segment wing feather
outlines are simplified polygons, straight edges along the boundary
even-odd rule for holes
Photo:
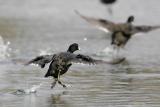
[[[133,34],[142,32],[145,33],[149,32],[153,30],[156,30],[160,28],[160,26],[150,26],[142,25],[140,26],[133,26],[131,30],[132,35]]]
[[[43,56],[39,56],[26,63],[25,65],[36,64],[40,66],[42,67],[40,68],[44,68],[46,64],[51,62],[54,58],[54,55],[41,55]]]
[[[114,27],[116,24],[108,20],[102,19],[98,19],[85,16],[81,14],[76,10],[75,9],[75,13],[85,20],[92,25],[101,30],[108,33],[108,31],[113,32],[114,31]]]
[[[91,64],[93,65],[98,64],[118,64],[124,61],[125,59],[126,58],[121,58],[116,60],[110,61],[99,60],[92,58],[92,57],[80,54],[76,55],[76,57],[72,59],[72,62],[77,63]]]

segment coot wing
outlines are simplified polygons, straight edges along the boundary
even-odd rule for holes
[[[150,31],[155,30],[160,28],[160,26],[149,26],[145,25],[142,25],[138,26],[133,26],[131,29],[131,33],[133,34],[143,32],[141,33],[146,33]]]
[[[72,62],[77,63],[91,64],[95,65],[93,64],[118,64],[124,61],[125,59],[126,58],[121,58],[116,60],[110,61],[99,60],[92,58],[92,57],[80,54],[76,55],[76,57],[72,59]]]
[[[45,64],[50,63],[53,59],[55,55],[40,55],[42,56],[38,56],[25,64],[26,65],[32,64],[36,64],[40,66],[42,67],[40,68],[44,68],[45,66]]]
[[[101,30],[108,33],[108,31],[113,32],[114,31],[114,27],[116,24],[108,20],[103,19],[99,19],[85,16],[81,14],[77,11],[75,9],[75,13],[77,14],[82,18],[92,25]]]

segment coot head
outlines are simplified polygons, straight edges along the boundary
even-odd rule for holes
[[[134,16],[129,16],[127,21],[128,23],[132,23],[134,20]]]
[[[72,53],[78,50],[80,50],[79,47],[77,43],[74,43],[70,45],[67,51],[67,52],[71,52]]]

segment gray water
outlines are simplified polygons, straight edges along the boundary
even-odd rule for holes
[[[155,25],[160,24],[160,13],[159,0],[120,0],[112,7],[113,13],[111,16],[107,11],[107,7],[103,5],[97,0],[0,0],[0,34],[2,38],[0,46],[1,50],[0,61],[0,107],[159,107],[160,105],[160,51],[160,38],[159,34],[160,30],[155,31],[145,34],[138,34],[133,37],[122,52],[127,59],[124,63],[117,65],[99,65],[93,66],[74,64],[65,75],[61,77],[62,81],[70,87],[66,89],[58,85],[53,89],[50,89],[50,85],[53,80],[50,78],[44,78],[44,74],[46,73],[48,66],[44,69],[40,69],[39,67],[31,66],[25,66],[22,64],[38,55],[42,54],[57,53],[55,52],[65,51],[71,43],[76,42],[80,45],[82,51],[78,51],[75,53],[83,53],[99,59],[107,60],[108,56],[96,56],[105,48],[109,46],[110,42],[110,37],[105,33],[98,30],[91,26],[74,13],[75,8],[83,14],[89,16],[105,18],[118,22],[124,22],[129,15],[135,15],[136,19],[134,24],[140,24]],[[18,89],[28,89],[38,84],[42,84],[36,93],[18,95],[12,94]]]

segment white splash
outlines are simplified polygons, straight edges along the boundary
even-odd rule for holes
[[[40,50],[40,53],[38,54],[43,55],[50,55],[51,53],[50,54],[49,49],[45,49],[47,50]]]
[[[13,93],[13,94],[18,95],[22,95],[27,94],[27,95],[32,93],[36,93],[37,92],[37,88],[38,90],[42,85],[42,83],[38,84],[40,85],[33,85],[31,88],[27,89],[19,89],[14,92]]]
[[[9,40],[6,44],[4,41],[1,35],[0,37],[0,60],[3,60],[10,56],[9,52],[11,51],[11,48],[9,48],[10,43]]]
[[[105,57],[107,56],[108,58],[115,59],[120,58],[120,59],[124,58],[125,54],[125,50],[124,49],[120,49],[116,48],[113,46],[109,46],[107,47],[101,51],[96,55],[100,56]]]
[[[42,83],[38,84],[40,85],[34,85],[30,88],[25,90],[26,93],[36,93],[37,92],[37,88],[38,90],[42,85]]]
[[[106,47],[106,48],[99,52],[97,55],[102,56],[107,56],[112,57],[114,55],[115,51],[113,48],[114,47]]]
[[[110,54],[114,53],[114,51],[112,47],[107,47],[103,50],[102,51],[103,53],[107,53]]]

